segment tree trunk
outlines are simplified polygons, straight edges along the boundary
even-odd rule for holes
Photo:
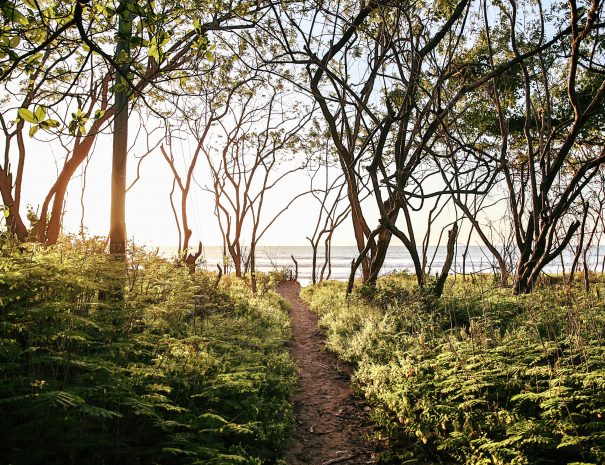
[[[27,229],[20,214],[19,209],[12,196],[12,176],[8,176],[4,171],[0,171],[0,192],[4,204],[9,210],[9,215],[6,219],[7,228],[10,233],[15,235],[19,241],[24,242],[27,238]]]
[[[372,259],[370,265],[370,274],[365,282],[374,285],[383,266],[392,236],[391,232],[386,229],[379,233],[375,248],[372,249]]]
[[[456,240],[458,232],[458,224],[454,222],[452,229],[448,232],[447,253],[446,259],[436,285],[434,289],[434,293],[436,297],[440,297],[442,295],[443,291],[453,260],[455,252],[455,248]]]
[[[312,257],[311,276],[311,280],[314,286],[317,282],[316,270],[317,258],[317,254],[318,244],[313,242],[314,241],[309,238],[307,238],[310,242],[312,250]]]
[[[514,294],[529,294],[533,288],[534,283],[530,282],[529,277],[527,273],[518,273],[515,280],[514,289]]]
[[[508,268],[505,261],[503,260],[498,260],[499,264],[500,272],[500,283],[501,287],[506,287],[510,284],[508,284],[509,278],[509,273]]]
[[[256,266],[255,261],[255,253],[256,253],[255,249],[256,245],[255,244],[251,244],[250,254],[249,258],[250,262],[250,270],[251,282],[252,292],[256,294],[257,290],[257,282],[255,266]]]
[[[580,229],[580,235],[573,261],[570,271],[569,278],[569,283],[572,284],[573,282],[575,273],[578,267],[579,261],[583,251],[584,247],[584,242],[586,230],[586,223],[588,215],[589,209],[589,205],[581,195],[583,207],[582,212],[582,221]],[[561,258],[563,261],[563,257],[561,254]]]
[[[61,228],[61,219],[65,195],[70,181],[74,175],[77,169],[90,153],[94,142],[101,129],[102,125],[113,116],[114,108],[112,107],[107,110],[103,116],[95,121],[85,136],[80,141],[75,144],[72,156],[64,165],[60,173],[55,182],[49,191],[42,206],[40,216],[37,232],[39,242],[49,245],[55,244],[58,238]],[[48,211],[51,201],[53,202],[50,219],[48,217]]]
[[[188,188],[181,192],[181,217],[183,229],[183,245],[182,247],[185,254],[188,254],[189,242],[192,235],[192,231],[188,225],[187,208],[187,204]]]
[[[553,225],[547,225],[542,227],[541,232],[532,250],[531,236],[528,234],[532,232],[528,229],[529,233],[526,233],[526,240],[517,267],[514,288],[515,294],[527,294],[531,292],[536,283],[541,272],[547,264],[557,257],[567,246],[575,233],[581,225],[581,221],[575,221],[568,229],[565,236],[554,250],[550,250],[551,245],[546,238],[555,226]]]
[[[110,254],[117,258],[125,258],[126,244],[127,240],[125,214],[127,154],[128,148],[129,90],[124,78],[129,73],[129,65],[130,39],[132,35],[132,17],[129,0],[121,0],[118,9],[119,14],[118,41],[116,52],[116,59],[120,65],[120,71],[116,70],[115,83],[116,87],[115,96],[115,109],[113,143],[111,201],[110,228],[109,234],[110,244]]]
[[[188,269],[190,274],[195,273],[196,269],[196,265],[197,259],[201,256],[203,249],[201,240],[198,245],[198,249],[196,253],[191,253],[187,250],[184,251],[184,262]]]
[[[235,272],[236,277],[241,278],[242,276],[242,269],[241,250],[238,244],[235,245],[229,244],[228,245],[229,256],[230,255],[233,262],[233,268]]]
[[[366,237],[362,223],[363,217],[359,215],[358,209],[352,208],[351,212],[351,216],[353,224],[354,232],[358,250],[360,252],[365,249],[366,243]],[[370,275],[370,271],[369,260],[364,257],[361,263],[362,271],[362,278],[364,282],[368,279]],[[349,201],[353,198],[349,195]],[[373,249],[370,249],[370,253],[372,254]]]

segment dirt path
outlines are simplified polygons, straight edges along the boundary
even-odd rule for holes
[[[290,465],[310,464],[315,465],[350,464],[370,464],[376,462],[376,454],[366,440],[372,433],[372,427],[368,417],[368,410],[360,399],[356,397],[349,386],[349,378],[346,367],[338,366],[338,361],[335,356],[323,350],[324,342],[317,326],[317,318],[299,297],[300,285],[295,282],[288,282],[277,288],[281,295],[292,304],[291,315],[293,335],[292,355],[299,367],[298,389],[293,399],[297,424],[286,459]]]

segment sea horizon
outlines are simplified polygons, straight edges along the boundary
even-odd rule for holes
[[[295,266],[292,257],[293,255],[298,264],[298,279],[304,286],[312,281],[312,248],[308,245],[270,245],[257,246],[256,261],[256,271],[267,272],[275,270],[293,270]],[[469,245],[465,260],[463,256],[466,245],[458,244],[450,272],[450,274],[494,273],[498,271],[494,257],[485,246]],[[326,267],[323,278],[342,281],[348,280],[352,262],[358,255],[357,246],[336,245],[331,247],[331,270]],[[390,247],[380,274],[383,275],[395,272],[414,272],[413,262],[404,245],[394,245]],[[201,269],[216,270],[216,265],[224,266],[223,246],[204,245],[200,263]],[[446,256],[446,246],[428,246],[427,274],[440,273]],[[544,272],[550,274],[558,274],[568,271],[573,261],[573,254],[567,249],[561,257],[551,262],[545,267]],[[593,246],[590,250],[588,263],[590,268],[601,268],[605,252],[605,246]],[[177,256],[178,246],[155,246],[163,256],[170,257]],[[322,245],[318,250],[316,268],[316,275],[318,279],[324,264],[325,249]],[[189,249],[194,251],[196,246]],[[358,277],[362,270],[358,270]]]

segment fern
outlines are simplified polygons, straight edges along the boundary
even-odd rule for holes
[[[328,346],[344,359],[356,363],[354,379],[365,396],[375,407],[374,417],[394,439],[417,440],[421,451],[428,450],[442,460],[470,464],[552,464],[579,462],[605,463],[605,372],[605,347],[601,341],[605,330],[605,314],[598,295],[585,296],[582,289],[574,289],[559,293],[553,288],[538,289],[532,296],[515,296],[500,288],[478,289],[471,284],[455,285],[437,302],[428,300],[400,275],[382,279],[369,296],[363,288],[347,302],[344,298],[344,284],[324,283],[305,290],[303,295],[320,318],[319,324],[327,333]],[[579,315],[579,304],[586,322],[580,335],[570,324],[570,315]],[[389,325],[376,324],[388,318]]]
[[[134,247],[127,263],[138,270],[128,275],[135,280],[125,283],[123,303],[98,298],[113,282],[114,265],[106,259],[101,244],[66,241],[56,247],[43,248],[25,244],[26,251],[7,249],[0,251],[0,377],[0,462],[14,465],[135,463],[144,464],[240,463],[257,464],[277,461],[292,424],[292,412],[289,400],[295,386],[295,370],[288,354],[289,328],[286,307],[278,296],[266,289],[263,295],[253,296],[245,284],[233,280],[217,290],[213,286],[215,278],[202,272],[192,275],[155,255]]]

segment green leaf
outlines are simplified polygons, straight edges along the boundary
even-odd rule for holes
[[[38,106],[35,111],[35,115],[36,119],[38,122],[43,121],[46,115],[46,111],[45,107],[41,106]]]
[[[134,36],[130,38],[131,45],[136,47],[138,46],[145,45],[146,41],[142,37],[138,36]]]
[[[26,17],[17,9],[15,4],[11,3],[8,3],[3,6],[2,10],[6,16],[10,21],[14,23],[18,23],[22,25],[28,25],[29,23]]]
[[[24,61],[28,64],[34,64],[39,60],[41,59],[42,55],[42,53],[40,52],[26,58]]]
[[[19,116],[24,120],[32,124],[36,124],[37,122],[33,112],[25,108],[19,108],[18,111]]]
[[[30,127],[29,134],[30,137],[33,137],[39,129],[39,127],[38,125],[34,125]]]
[[[151,57],[155,59],[155,60],[159,62],[160,60],[160,53],[156,42],[154,41],[150,47],[148,53],[149,57]]]
[[[124,416],[118,412],[88,404],[84,403],[79,406],[79,410],[86,415],[92,417],[108,419],[117,418]]]
[[[59,121],[52,119],[48,118],[50,119],[45,120],[43,123],[49,127],[58,127],[61,125]]]

